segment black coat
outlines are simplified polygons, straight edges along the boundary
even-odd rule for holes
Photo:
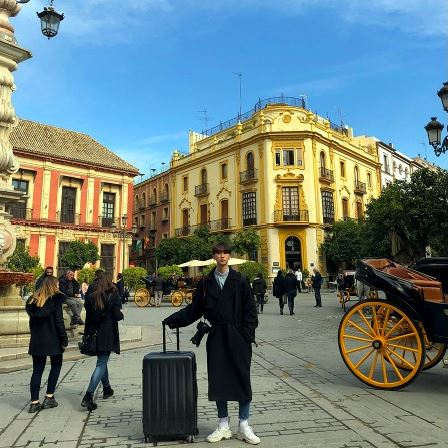
[[[26,304],[26,311],[30,317],[29,324],[31,335],[28,354],[36,356],[46,356],[59,355],[63,353],[64,349],[68,344],[68,340],[63,318],[62,305],[64,296],[60,292],[46,300],[44,307],[39,307],[29,299]]]
[[[255,330],[258,325],[258,319],[255,301],[248,281],[246,277],[230,269],[222,291],[214,276],[214,270],[198,284],[193,300],[191,304],[168,317],[164,322],[172,327],[183,327],[191,324],[197,320],[203,315],[210,323],[212,327],[208,335],[206,347],[207,351],[208,385],[208,397],[210,401],[251,401],[252,395],[250,372],[252,353],[251,343],[255,341]]]
[[[73,295],[69,295],[68,292],[69,282],[66,277],[65,274],[58,279],[59,281],[59,287],[60,291],[68,297],[72,297],[80,293],[80,286],[78,282],[75,279],[71,280],[73,285]]]
[[[111,352],[120,353],[120,343],[119,336],[118,321],[122,320],[124,317],[121,311],[121,299],[116,291],[107,296],[106,304],[102,310],[94,308],[95,302],[92,294],[86,295],[84,307],[85,306],[86,311],[85,330],[85,334],[91,334],[97,331],[97,352]]]
[[[297,291],[297,281],[296,276],[292,273],[288,273],[285,277],[285,292]]]
[[[286,286],[285,279],[282,275],[275,277],[273,284],[273,295],[278,298],[282,298],[283,295],[286,294]]]
[[[318,272],[313,276],[312,277],[312,285],[313,289],[320,289],[322,285],[322,277],[320,273]]]
[[[255,278],[252,285],[254,294],[265,294],[267,287],[266,282],[264,278],[257,278],[259,277]]]

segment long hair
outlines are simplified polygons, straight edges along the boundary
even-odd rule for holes
[[[43,307],[47,300],[54,295],[59,292],[58,286],[58,282],[56,278],[51,276],[45,276],[40,288],[35,291],[32,298],[31,303],[35,303],[39,307]]]
[[[101,310],[104,309],[106,298],[105,300],[105,296],[109,294],[118,291],[113,283],[110,275],[105,273],[103,275],[99,276],[96,282],[96,286],[92,296],[94,300],[94,307]]]

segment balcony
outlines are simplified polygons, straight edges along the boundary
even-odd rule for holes
[[[240,183],[247,183],[251,182],[256,181],[258,180],[257,175],[257,170],[255,169],[249,169],[249,170],[242,172],[240,172]]]
[[[71,212],[59,211],[57,212],[56,213],[56,218],[57,222],[69,224],[78,225],[80,224],[80,214],[76,214]]]
[[[165,191],[160,194],[160,201],[161,203],[166,202],[170,201],[169,200],[169,193],[166,191]]]
[[[27,221],[32,219],[32,213],[33,209],[27,209],[24,203],[22,204],[14,204],[10,206],[9,211],[9,212],[12,216],[11,220],[27,220]]]
[[[355,180],[354,189],[355,194],[366,194],[366,184],[362,182],[356,181]]]
[[[208,183],[205,183],[195,186],[195,196],[201,196],[208,195],[209,193],[209,185]]]
[[[215,231],[219,231],[230,230],[231,228],[231,218],[224,218],[222,219],[210,221],[209,226],[211,232]]]
[[[326,167],[320,167],[319,172],[319,179],[321,182],[330,183],[334,182],[334,175],[333,171],[330,170],[325,168]]]
[[[309,214],[308,210],[285,210],[280,209],[274,211],[274,222],[278,223],[280,222],[284,223],[285,222],[291,222],[296,223],[300,222],[309,223]]]
[[[155,206],[157,203],[157,198],[155,194],[154,194],[150,196],[148,202],[150,207],[151,206]]]
[[[98,222],[100,227],[108,228],[117,227],[117,222],[116,218],[103,216],[99,215],[101,216],[98,216]]]
[[[191,231],[192,227],[190,226],[185,226],[187,227],[183,227],[175,229],[175,236],[178,237],[187,236],[191,235]]]

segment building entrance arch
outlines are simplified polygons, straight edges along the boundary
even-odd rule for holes
[[[302,263],[302,259],[301,242],[299,238],[295,236],[288,236],[285,241],[285,267],[295,270],[300,267],[302,269],[303,265]]]

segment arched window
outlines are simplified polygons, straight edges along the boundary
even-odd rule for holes
[[[201,184],[203,185],[207,183],[207,172],[205,168],[204,167],[201,171]]]
[[[247,170],[249,171],[253,171],[254,169],[254,157],[252,152],[248,152],[250,153],[247,153],[246,158]]]
[[[144,208],[146,207],[146,197],[145,193],[142,193],[141,203],[141,207]]]
[[[358,186],[359,180],[359,176],[358,167],[355,166],[354,171],[355,186]]]
[[[320,154],[320,165],[321,169],[325,169],[326,167],[326,160],[325,153],[322,151]]]
[[[139,204],[139,197],[137,194],[135,197],[134,210],[138,210]]]
[[[152,193],[150,200],[150,205],[153,205],[157,204],[157,192],[156,188],[153,188]]]
[[[169,190],[168,183],[166,183],[164,184],[163,193],[161,199],[163,201],[168,201],[169,199]]]
[[[346,220],[349,218],[349,203],[347,198],[343,198],[342,201],[342,207],[343,219]]]
[[[371,189],[372,187],[372,178],[371,173],[368,173],[367,176],[367,180],[368,188]]]

